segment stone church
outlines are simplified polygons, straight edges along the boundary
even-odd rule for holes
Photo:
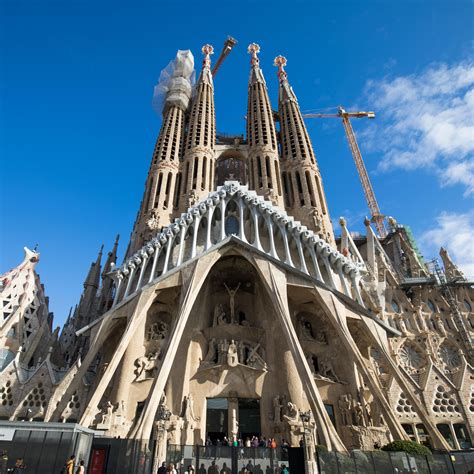
[[[0,419],[76,423],[104,432],[104,436],[153,441],[157,455],[162,460],[169,444],[194,445],[221,438],[272,437],[298,445],[300,439],[342,452],[354,448],[370,450],[391,440],[412,439],[440,450],[470,448],[474,426],[474,378],[473,365],[474,287],[452,261],[446,249],[441,249],[442,264],[425,265],[408,228],[389,218],[386,236],[378,236],[367,219],[365,235],[351,233],[341,217],[341,235],[335,236],[314,151],[281,55],[275,59],[279,84],[278,111],[273,110],[258,56],[258,44],[249,47],[250,63],[246,137],[216,134],[210,44],[201,48],[204,57],[197,81],[193,84],[194,60],[190,51],[178,51],[167,79],[161,84],[163,120],[154,149],[142,199],[123,262],[117,263],[118,239],[105,258],[101,250],[84,281],[83,295],[61,330],[55,330],[46,295],[36,270],[40,254],[26,248],[23,262],[0,277]]]

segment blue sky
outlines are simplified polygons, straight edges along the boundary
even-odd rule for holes
[[[244,133],[249,59],[246,48],[251,41],[261,44],[261,65],[267,80],[273,108],[277,108],[277,81],[272,60],[278,53],[288,57],[287,73],[303,110],[342,106],[377,111],[376,121],[359,120],[353,123],[382,211],[411,226],[426,257],[435,256],[439,245],[446,245],[468,274],[474,274],[474,264],[471,237],[474,227],[472,194],[474,190],[473,136],[474,70],[471,2],[388,1],[194,2],[172,2],[0,1],[0,212],[0,271],[5,271],[22,261],[22,247],[39,245],[41,260],[38,268],[58,324],[64,320],[69,307],[78,301],[85,275],[101,244],[110,249],[116,233],[121,233],[120,251],[124,251],[138,207],[151,155],[161,121],[151,108],[152,91],[160,72],[175,55],[177,49],[191,49],[199,67],[202,44],[211,42],[218,52],[228,34],[240,41],[215,78],[217,130],[229,133]],[[352,230],[362,231],[366,205],[340,121],[333,119],[307,121],[323,178],[333,222],[345,214]]]

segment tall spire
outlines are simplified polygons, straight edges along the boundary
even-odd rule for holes
[[[108,253],[107,259],[104,265],[103,270],[101,275],[103,280],[104,280],[106,276],[111,270],[112,264],[116,264],[117,254],[118,244],[120,236],[119,233],[116,237],[113,247],[112,251],[108,252]]]
[[[282,156],[282,177],[285,201],[285,207],[290,214],[330,243],[335,245],[333,230],[327,207],[321,176],[309,136],[301,114],[297,99],[288,81],[287,74],[284,68],[288,62],[284,56],[277,56],[274,61],[274,65],[278,67],[277,75],[279,79],[279,106],[281,150]]]
[[[93,287],[97,290],[99,286],[100,282],[100,278],[101,260],[102,258],[104,245],[102,245],[99,251],[96,261],[92,263],[88,273],[84,282],[84,286],[85,290],[89,287]]]
[[[191,81],[194,65],[194,59],[190,51],[178,51],[176,59],[171,63],[172,75],[164,86],[167,92],[163,109],[163,122],[156,143],[145,187],[141,208],[137,217],[127,253],[128,255],[132,254],[156,233],[160,228],[169,224],[178,214],[178,206],[177,201],[180,185],[179,164],[182,154],[185,120],[185,114],[189,104],[192,90]]]
[[[120,235],[117,235],[114,244],[113,249],[108,254],[108,256],[103,268],[102,275],[102,285],[101,289],[99,302],[98,307],[98,315],[102,314],[107,311],[110,307],[112,303],[113,299],[113,282],[112,278],[108,274],[112,269],[112,265],[116,263],[117,257],[117,252],[119,239]]]
[[[259,65],[259,59],[257,55],[260,51],[260,45],[253,43],[248,46],[248,51],[251,56],[251,68],[248,89],[247,134],[249,153],[250,186],[259,194],[264,196],[276,205],[283,206],[283,201],[276,131],[273,114],[263,73]]]
[[[189,123],[186,138],[186,147],[184,153],[184,160],[180,167],[181,196],[179,204],[181,211],[185,210],[214,189],[214,182],[215,128],[215,117],[213,83],[210,57],[213,53],[213,47],[207,44],[202,47],[203,59],[201,72],[197,83],[189,117]]]

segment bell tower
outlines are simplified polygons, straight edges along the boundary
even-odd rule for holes
[[[283,198],[281,182],[277,138],[273,114],[263,73],[259,65],[259,59],[257,55],[260,51],[259,44],[253,43],[248,46],[248,51],[251,56],[251,68],[248,89],[247,132],[249,160],[250,187],[275,205],[283,208]]]
[[[331,244],[335,245],[333,229],[326,202],[321,176],[309,136],[302,117],[296,96],[288,81],[284,67],[288,61],[282,56],[277,56],[273,62],[278,67],[279,89],[279,102],[278,106],[280,119],[281,134],[282,175],[285,203],[285,207],[289,214],[315,232]]]
[[[182,153],[185,119],[185,114],[188,107],[192,89],[190,80],[194,66],[194,60],[190,51],[178,51],[176,59],[171,64],[173,72],[170,78],[162,87],[166,89],[163,111],[163,122],[156,143],[150,167],[145,185],[145,189],[139,213],[134,226],[127,254],[131,255],[155,234],[162,227],[170,224],[176,213],[177,201],[177,190],[180,184],[179,164]]]
[[[212,76],[210,55],[213,54],[213,47],[207,43],[202,49],[204,57],[202,68],[196,87],[189,117],[189,123],[185,143],[184,157],[179,176],[181,187],[179,208],[183,212],[207,195],[214,187],[215,142],[216,138],[215,125],[214,92]]]

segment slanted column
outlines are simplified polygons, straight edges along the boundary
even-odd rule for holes
[[[324,264],[326,268],[326,271],[328,276],[329,282],[325,282],[332,288],[337,290],[336,286],[332,269],[329,260],[329,256],[331,252],[331,250],[327,247],[325,247],[322,252],[321,255]]]
[[[128,265],[130,269],[129,275],[128,276],[128,280],[124,296],[124,300],[125,299],[128,297],[132,281],[135,273],[136,267],[135,263],[134,262],[130,262]]]
[[[197,213],[194,218],[193,238],[192,245],[191,254],[191,258],[195,258],[197,251],[197,240],[200,222],[201,220],[201,214]],[[208,229],[209,227],[209,222],[208,224]]]
[[[265,220],[266,222],[269,235],[270,243],[270,252],[271,256],[277,259],[279,259],[275,248],[273,229],[274,228],[273,223],[272,216],[268,214],[265,215]]]
[[[117,305],[119,297],[119,295],[122,285],[124,276],[123,275],[119,270],[116,275],[116,287],[113,304],[112,307],[114,307]]]
[[[280,232],[281,232],[285,250],[285,259],[284,263],[285,263],[293,267],[294,267],[294,265],[291,258],[291,254],[290,252],[288,239],[286,222],[285,222],[280,225],[279,226]]]
[[[344,274],[343,269],[343,265],[341,261],[337,262],[336,266],[341,283],[342,288],[344,293],[345,294],[350,297],[351,295],[347,282],[347,280]]]
[[[152,268],[149,279],[149,283],[153,281],[156,270],[158,260],[161,253],[161,246],[160,241],[156,240],[153,242],[154,250],[154,256]]]
[[[245,208],[244,203],[244,201],[242,197],[240,197],[238,202],[239,208],[239,236],[238,234],[239,239],[246,243],[248,242],[245,235],[245,229],[244,212]]]
[[[185,245],[184,244],[184,240],[186,233],[188,229],[187,224],[186,226],[184,222],[181,227],[180,238],[179,247],[179,251],[177,263],[177,266],[181,265],[182,261],[183,261],[184,249]],[[194,244],[194,240],[193,238],[193,242]]]
[[[220,227],[220,241],[224,240],[226,236],[225,227],[225,218],[226,204],[226,200],[225,195],[222,195],[220,201],[221,218]]]
[[[254,241],[253,246],[259,250],[263,250],[260,240],[259,231],[258,224],[259,226],[259,215],[258,211],[254,208],[252,208],[252,213],[254,228]]]
[[[166,251],[165,260],[163,270],[163,274],[165,274],[168,270],[169,263],[171,251],[174,240],[174,234],[170,231],[169,230],[167,234],[168,236],[168,241]]]
[[[308,247],[315,271],[316,277],[319,281],[323,282],[323,280],[316,254],[314,247],[311,243]]]
[[[298,253],[300,260],[300,270],[304,272],[305,273],[309,274],[306,264],[302,247],[300,234],[296,231],[297,235],[293,234],[294,237],[296,242]]]
[[[141,286],[142,281],[143,277],[146,267],[148,259],[148,254],[145,250],[141,250],[140,253],[141,261],[142,263],[139,277],[135,291],[138,291]]]
[[[215,207],[213,205],[209,207],[207,215],[206,239],[205,250],[208,250],[212,245],[211,237],[212,223],[212,219]]]

